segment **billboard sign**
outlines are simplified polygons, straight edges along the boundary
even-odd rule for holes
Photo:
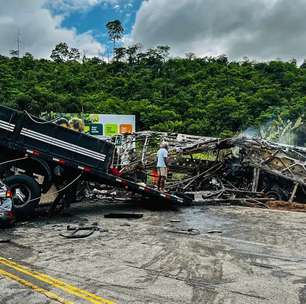
[[[69,127],[77,131],[80,131],[93,136],[101,138],[108,138],[120,134],[130,134],[136,131],[136,120],[135,115],[128,115],[106,114],[95,114],[73,113],[56,113],[52,113],[47,115],[42,115],[43,118],[48,120],[51,119],[62,118],[69,122]]]

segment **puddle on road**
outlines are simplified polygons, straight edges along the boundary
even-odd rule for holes
[[[227,226],[232,226],[238,220],[233,220],[216,214],[215,209],[211,209],[206,207],[193,207],[195,208],[184,209],[182,216],[182,223],[191,228],[198,229],[202,233],[206,233],[213,230],[220,231],[226,231]]]

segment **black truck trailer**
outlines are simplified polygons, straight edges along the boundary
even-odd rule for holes
[[[186,202],[187,198],[168,193],[163,193],[144,185],[139,184],[134,181],[111,174],[110,166],[114,152],[114,144],[59,126],[51,122],[44,121],[25,112],[20,112],[0,105],[0,176],[12,190],[16,202],[15,206],[17,215],[31,215],[39,203],[42,194],[48,192],[55,183],[62,195],[67,195],[66,199],[73,198],[73,193],[76,189],[72,186],[76,180],[86,180],[121,188],[127,191],[135,192],[147,197],[179,204]],[[40,181],[34,177],[38,176],[42,177]]]

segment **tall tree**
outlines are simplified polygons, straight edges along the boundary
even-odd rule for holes
[[[106,25],[107,30],[108,32],[109,38],[113,43],[113,53],[115,53],[116,43],[116,41],[118,41],[123,38],[122,37],[124,32],[124,29],[122,25],[120,20],[112,20],[114,21],[109,21]]]
[[[70,59],[68,60],[75,60],[75,61],[79,60],[81,56],[80,51],[76,48],[71,48],[69,52],[68,58]]]
[[[186,59],[190,60],[194,60],[196,57],[195,53],[191,52],[187,52],[186,54],[185,52]]]
[[[80,59],[80,53],[78,49],[74,48],[69,49],[69,47],[66,42],[62,42],[56,45],[56,47],[52,51],[50,58],[56,62],[59,63],[67,61],[78,60]]]
[[[126,48],[122,47],[117,47],[119,48],[115,48],[114,53],[114,57],[115,61],[119,61],[125,57],[126,52]]]
[[[127,57],[128,55],[128,60],[129,64],[131,64],[135,63],[137,54],[140,49],[141,51],[142,45],[139,43],[137,43],[127,47],[126,51]]]
[[[167,58],[168,58],[170,49],[170,46],[164,45],[160,46],[157,46],[156,49],[157,53],[162,57],[165,62]]]
[[[63,42],[62,42],[58,44],[57,44],[55,48],[56,49],[53,49],[51,54],[50,57],[53,60],[58,63],[63,62],[66,60],[69,55],[69,48],[67,44]]]

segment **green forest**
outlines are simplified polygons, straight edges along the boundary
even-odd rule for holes
[[[306,64],[298,65],[295,60],[288,62],[277,61],[265,62],[252,62],[246,58],[240,62],[230,62],[226,56],[198,58],[191,53],[182,58],[169,58],[169,47],[161,46],[143,51],[139,45],[116,48],[114,58],[109,62],[100,58],[81,58],[80,53],[77,49],[70,48],[64,43],[60,43],[52,52],[50,59],[36,59],[28,53],[21,57],[15,56],[10,57],[0,56],[0,100],[1,104],[29,112],[36,115],[46,111],[63,112],[77,112],[127,114],[140,114],[140,129],[187,133],[198,135],[227,137],[238,133],[250,127],[257,127],[278,117],[295,120],[306,112]]]

